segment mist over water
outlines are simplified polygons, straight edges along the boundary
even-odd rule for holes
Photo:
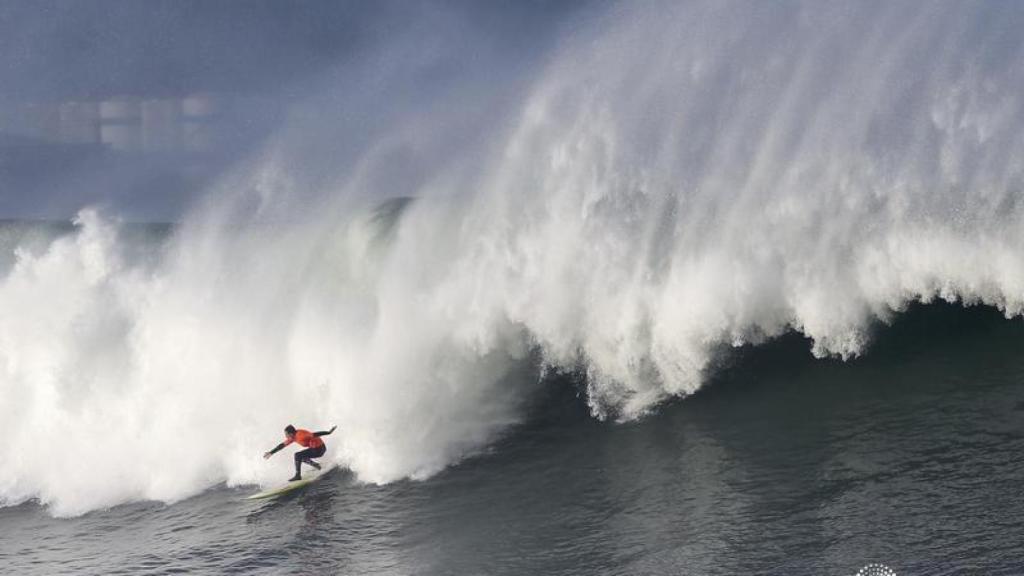
[[[1021,9],[1013,5],[848,3],[757,4],[652,2],[596,7],[583,13],[538,55],[516,59],[495,53],[448,73],[442,65],[464,45],[441,37],[423,51],[415,31],[344,69],[345,83],[327,77],[266,149],[225,176],[179,225],[166,234],[129,240],[116,215],[83,209],[73,230],[42,242],[13,235],[5,244],[0,289],[0,461],[0,499],[11,505],[35,497],[57,515],[72,515],[137,499],[176,501],[214,485],[268,482],[288,474],[289,460],[261,460],[287,423],[318,429],[339,425],[327,456],[370,483],[427,477],[485,448],[520,420],[548,370],[586,372],[587,399],[594,417],[630,420],[657,409],[659,402],[696,391],[733,346],[762,343],[793,330],[809,338],[813,355],[849,358],[868,352],[872,331],[914,302],[940,300],[991,305],[1013,318],[1024,308],[1024,128]],[[439,17],[426,27],[468,32],[471,22]],[[502,82],[486,71],[502,64],[510,71]]]

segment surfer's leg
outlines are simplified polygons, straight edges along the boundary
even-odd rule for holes
[[[301,479],[301,463],[307,458],[307,454],[308,450],[305,450],[294,453],[295,469],[295,476],[290,480],[297,480]]]
[[[304,455],[303,460],[304,462],[318,470],[322,467],[312,459],[322,457],[326,450],[326,446],[319,446],[321,447],[304,450],[299,453]]]

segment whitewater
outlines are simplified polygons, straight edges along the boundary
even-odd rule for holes
[[[309,158],[317,143],[363,126],[358,113],[335,114],[326,128],[318,116],[297,114],[273,142],[222,177],[181,222],[162,234],[139,237],[109,208],[83,207],[70,230],[0,234],[0,500],[8,506],[35,499],[56,516],[72,516],[132,501],[176,502],[219,485],[267,484],[288,474],[289,460],[263,461],[286,423],[317,429],[339,426],[326,457],[371,485],[428,477],[488,448],[517,425],[552,373],[583,373],[586,402],[594,418],[625,422],[647,417],[666,401],[696,393],[735,349],[799,333],[813,356],[848,359],[869,353],[874,333],[914,303],[939,301],[994,307],[1015,323],[1024,310],[1024,55],[1024,11],[1012,4],[791,3],[765,4],[651,2],[610,5],[580,20],[543,54],[518,71],[522,86],[498,98],[474,75],[424,96],[411,111],[375,125],[340,158]],[[381,106],[378,89],[416,86],[406,73],[446,54],[443,39],[414,64],[381,68],[412,49],[390,48],[360,68],[366,89],[344,99],[356,111]],[[309,106],[317,110],[332,98],[313,93]],[[490,104],[465,110],[477,95]]]

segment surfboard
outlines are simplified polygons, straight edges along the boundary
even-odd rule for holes
[[[327,474],[334,467],[326,468],[313,475],[308,475],[304,478],[293,482],[289,482],[285,485],[259,492],[245,498],[248,500],[256,500],[277,497],[294,491],[304,487],[314,482]]]

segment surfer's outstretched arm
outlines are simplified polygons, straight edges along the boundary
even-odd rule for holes
[[[329,435],[335,431],[336,427],[337,426],[333,426],[329,431],[323,431],[315,432],[314,435],[318,437],[322,436]]]
[[[285,443],[280,443],[274,448],[270,451],[269,451],[264,454],[264,458],[267,459],[271,456],[285,447]]]

